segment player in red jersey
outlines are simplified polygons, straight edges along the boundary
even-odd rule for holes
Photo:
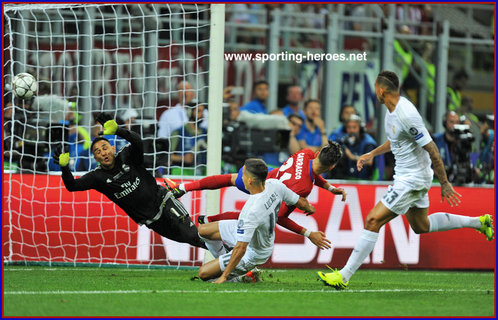
[[[338,195],[342,195],[342,201],[345,201],[346,195],[344,189],[332,186],[323,178],[320,175],[334,168],[337,163],[343,155],[343,150],[341,146],[335,142],[329,140],[327,145],[321,148],[321,150],[315,153],[309,149],[304,149],[295,153],[278,169],[274,169],[268,173],[267,179],[275,178],[281,181],[289,188],[300,196],[307,197],[310,193],[314,185],[328,190],[332,193]],[[235,186],[242,191],[248,193],[243,184],[241,178],[241,171],[237,174],[229,174],[210,176],[191,183],[178,185],[169,179],[166,182],[172,190],[177,199],[187,192],[195,190],[214,189],[231,186]],[[288,217],[296,207],[293,206],[289,207],[283,202],[278,215],[277,223],[283,227],[296,233],[308,237],[315,245],[321,249],[326,249],[330,248],[330,242],[322,231],[316,231],[312,232],[301,226],[296,223]],[[200,223],[231,219],[237,219],[240,212],[227,212],[207,217],[207,221],[202,221],[202,215]]]

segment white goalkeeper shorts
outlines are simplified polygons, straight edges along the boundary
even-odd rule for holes
[[[260,254],[252,249],[249,245],[244,255],[241,260],[235,268],[231,275],[242,275],[253,269],[253,268],[266,262],[269,258],[268,254]],[[222,220],[218,223],[221,238],[224,243],[231,248],[235,247],[237,242],[236,237],[237,224],[237,220]],[[221,271],[224,271],[229,262],[231,257],[232,251],[231,251],[223,255],[219,256],[219,263]]]
[[[393,185],[389,186],[381,201],[389,210],[399,215],[404,215],[411,207],[422,208],[429,208],[429,202],[428,191],[430,187],[430,183],[425,185],[418,185],[414,190],[414,186],[399,180],[395,180]]]

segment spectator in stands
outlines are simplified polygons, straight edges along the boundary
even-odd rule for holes
[[[171,174],[176,175],[205,175],[207,151],[207,130],[200,126],[204,119],[203,117],[206,106],[202,104],[198,104],[197,106],[188,108],[188,122],[178,129],[172,132],[170,140],[170,148],[173,152],[170,158],[170,166],[178,166],[181,168],[172,168]]]
[[[306,101],[304,106],[305,120],[304,124],[300,132],[297,137],[296,137],[299,143],[301,149],[308,148],[314,151],[319,151],[322,146],[327,144],[327,137],[325,133],[324,121],[321,117],[321,108],[319,100],[312,99],[307,101]]]
[[[460,123],[460,119],[457,113],[453,111],[448,111],[443,117],[443,122],[444,132],[434,134],[434,141],[439,150],[440,154],[446,170],[448,175],[452,165],[456,161],[455,146],[456,140],[453,134],[453,130],[455,125]]]
[[[286,99],[288,104],[282,108],[281,113],[283,113],[283,115],[287,117],[292,114],[299,114],[299,115],[303,120],[305,117],[305,115],[302,109],[300,109],[299,105],[303,99],[302,92],[301,88],[296,85],[292,85],[287,88],[287,94]]]
[[[346,122],[350,116],[354,114],[358,115],[358,113],[356,109],[355,109],[353,105],[349,105],[345,104],[341,109],[340,117],[339,118],[341,122],[341,126],[335,130],[330,134],[329,139],[333,141],[338,141],[347,134],[346,131]]]
[[[342,170],[345,175],[345,178],[350,179],[359,179],[368,180],[372,179],[375,167],[374,164],[374,159],[372,159],[368,162],[364,164],[362,171],[358,172],[357,165],[357,161],[360,156],[371,151],[377,147],[376,141],[367,133],[365,131],[364,125],[361,118],[357,114],[352,114],[345,122],[347,136],[341,137],[340,142],[344,149],[345,155],[342,160],[344,170]]]
[[[174,106],[163,112],[160,117],[158,124],[159,128],[158,133],[158,137],[165,138],[169,138],[171,132],[181,127],[188,121],[188,117],[186,109],[186,106],[194,100],[195,96],[195,91],[190,83],[186,81],[183,81],[178,84],[177,88],[178,92],[178,103]],[[205,110],[203,117],[204,119],[202,124],[201,122],[201,127],[207,129],[207,110]]]
[[[476,164],[477,170],[477,175],[479,178],[479,182],[482,182],[492,184],[494,183],[494,160],[495,148],[494,125],[494,115],[487,115],[482,122],[480,129],[481,136],[480,147],[480,154]]]
[[[139,133],[135,124],[136,120],[138,116],[136,109],[132,108],[128,108],[121,114],[120,118],[123,122],[124,124],[124,128],[128,130],[134,131],[138,133]]]
[[[429,4],[424,4],[422,7],[422,13],[420,29],[420,34],[423,35],[432,35],[433,33],[433,20],[434,22],[433,11],[432,6]]]
[[[289,136],[289,155],[291,155],[301,150],[300,146],[296,138],[303,126],[304,122],[304,118],[297,114],[293,113],[294,114],[290,114],[287,118],[289,122],[289,126],[291,129]]]
[[[409,34],[419,34],[419,30],[420,24],[422,20],[422,10],[419,5],[409,4],[411,5],[406,4],[396,5],[396,19],[404,22],[408,22]]]
[[[64,126],[67,126],[69,134],[67,140],[64,144],[64,150],[68,150],[70,156],[69,169],[74,172],[79,171],[88,171],[91,166],[91,160],[92,156],[89,148],[85,148],[85,143],[86,141],[82,135],[78,131],[76,126],[72,125],[67,122],[64,122]],[[48,161],[48,167],[50,171],[61,171],[60,166],[55,163],[53,156],[53,150]]]
[[[251,113],[259,113],[268,114],[265,103],[268,98],[269,94],[268,86],[268,82],[264,80],[258,80],[253,85],[253,93],[254,99],[245,105],[240,108],[241,111],[247,111]]]
[[[410,47],[407,42],[403,39],[398,40],[396,38],[393,42],[394,50],[394,60],[396,67],[399,71],[398,74],[401,74],[400,82],[401,88],[405,80],[407,79],[410,72],[410,67],[413,61],[413,53]],[[411,34],[411,29],[406,25],[401,25],[399,32],[402,34]]]
[[[328,138],[330,140],[334,141],[338,141],[347,134],[346,131],[346,122],[350,116],[354,114],[358,114],[358,113],[354,107],[355,106],[349,105],[344,105],[341,110],[340,116],[341,126],[337,129],[332,132]]]
[[[466,86],[469,77],[465,70],[460,70],[453,76],[451,85],[447,87],[447,111],[457,111],[460,109],[462,101],[461,92]]]

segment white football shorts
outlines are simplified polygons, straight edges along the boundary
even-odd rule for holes
[[[269,256],[266,254],[262,255],[253,250],[249,245],[244,255],[239,263],[235,268],[231,275],[242,275],[253,269],[255,267],[264,263],[268,260]],[[222,220],[218,223],[221,238],[224,243],[228,246],[233,248],[236,244],[237,240],[236,241],[237,220]],[[229,262],[231,257],[232,251],[231,251],[223,255],[219,256],[219,263],[221,271],[224,271]]]
[[[418,187],[414,190],[414,186],[403,181],[395,180],[393,185],[389,186],[381,201],[389,210],[399,215],[404,215],[411,207],[422,208],[429,208],[429,202],[428,191],[431,185],[422,186],[418,183]]]

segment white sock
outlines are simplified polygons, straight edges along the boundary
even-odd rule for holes
[[[367,256],[370,254],[374,247],[378,238],[378,233],[374,232],[364,229],[360,238],[356,244],[344,268],[340,270],[344,283],[348,281],[361,265]]]
[[[437,212],[430,215],[428,217],[430,223],[429,232],[444,231],[455,229],[466,228],[472,228],[477,229],[481,228],[481,223],[478,217],[471,217],[441,212]]]
[[[221,240],[213,240],[207,239],[199,235],[200,238],[205,242],[206,246],[212,255],[216,258],[226,253],[228,253],[227,252]]]

